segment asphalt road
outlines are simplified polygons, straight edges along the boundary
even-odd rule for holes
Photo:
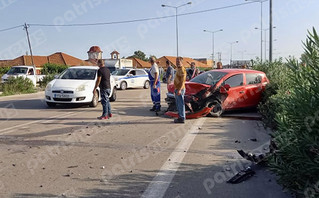
[[[123,91],[118,91],[118,101],[111,103],[114,117],[109,120],[100,121],[95,118],[101,115],[101,104],[96,108],[90,108],[86,106],[58,106],[54,108],[48,108],[43,100],[43,92],[34,94],[4,97],[0,97],[0,197],[132,197],[207,197],[248,198],[252,197],[265,198],[282,198],[291,197],[290,193],[285,193],[277,183],[274,175],[264,167],[255,167],[256,175],[241,184],[229,184],[225,182],[235,173],[251,164],[237,154],[236,149],[254,150],[258,149],[263,151],[269,139],[268,131],[264,130],[260,122],[248,118],[238,119],[241,115],[219,118],[204,118],[193,120],[187,120],[185,125],[173,123],[173,119],[163,116],[157,116],[148,110],[151,106],[149,90],[139,89],[130,89]],[[162,90],[162,99],[164,102],[165,85]],[[248,140],[256,137],[256,142]],[[163,110],[167,105],[162,102]]]

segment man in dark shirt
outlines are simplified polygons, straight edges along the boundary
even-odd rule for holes
[[[191,62],[191,67],[192,68],[188,69],[187,74],[187,79],[188,81],[192,79],[198,75],[199,75],[200,72],[198,68],[196,68],[195,62]]]
[[[103,60],[99,59],[97,63],[99,67],[98,73],[98,77],[93,91],[93,94],[97,94],[96,88],[99,86],[100,88],[101,99],[101,103],[103,108],[103,111],[102,116],[101,116],[97,118],[101,120],[105,119],[108,119],[112,117],[111,108],[109,100],[109,96],[111,91],[110,80],[110,72],[108,68],[106,66],[105,68],[104,62]]]
[[[174,69],[171,65],[169,61],[167,59],[166,63],[167,69],[166,73],[167,87],[168,89],[168,85],[171,84],[171,83],[174,79]]]

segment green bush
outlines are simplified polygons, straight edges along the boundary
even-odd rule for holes
[[[67,65],[63,65],[51,63],[47,63],[43,65],[43,69],[41,71],[42,74],[46,75],[51,74],[56,75],[54,74],[58,74],[62,72],[69,67]]]
[[[49,74],[45,76],[44,77],[39,83],[39,85],[41,88],[45,88],[49,82],[53,80],[55,77],[55,75],[53,74]]]
[[[262,95],[262,100],[258,107],[260,114],[261,112],[263,122],[266,127],[270,127],[272,129],[277,129],[278,124],[275,118],[277,113],[281,111],[281,101],[286,99],[285,98],[289,92],[289,88],[291,85],[291,81],[289,77],[288,77],[292,72],[290,67],[285,63],[283,63],[282,59],[280,59],[270,63],[265,61],[262,65],[259,61],[254,63],[253,69],[265,72],[270,82],[266,87],[266,88]]]
[[[278,78],[278,89],[276,94],[269,97],[265,104],[272,105],[277,105],[274,109],[274,114],[277,125],[277,129],[274,134],[274,139],[279,149],[270,159],[270,166],[279,176],[279,182],[285,187],[307,197],[319,197],[319,191],[318,187],[319,181],[319,93],[319,37],[315,30],[309,35],[305,44],[305,52],[303,55],[301,63],[294,59],[289,59],[285,67],[287,70],[286,79],[281,82]],[[272,74],[276,76],[281,74]]]
[[[9,77],[7,82],[1,84],[1,91],[3,92],[2,95],[10,95],[26,93],[32,93],[36,92],[34,85],[31,80],[27,78],[21,77],[13,78],[15,77]]]
[[[2,75],[7,73],[10,69],[12,67],[0,67],[0,73],[1,77]]]

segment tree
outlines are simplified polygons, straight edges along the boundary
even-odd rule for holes
[[[147,58],[145,53],[139,50],[137,51],[136,52],[135,50],[134,55],[130,56],[131,57],[140,59],[144,61],[148,61],[148,58]]]
[[[158,58],[154,55],[150,55],[149,57],[155,57],[156,60]]]
[[[46,75],[51,74],[58,74],[62,72],[69,67],[67,65],[63,65],[52,63],[45,63],[43,66],[43,70],[42,68],[41,73]]]

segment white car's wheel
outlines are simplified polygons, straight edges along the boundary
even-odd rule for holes
[[[110,100],[112,102],[116,101],[117,95],[117,90],[115,86],[113,89],[112,97],[111,95]]]
[[[121,82],[120,86],[121,90],[125,90],[127,88],[127,84],[124,80],[123,82]]]
[[[150,83],[147,79],[144,84],[144,89],[148,89],[150,87]]]
[[[96,107],[98,104],[99,96],[97,91],[94,92],[96,93],[94,93],[92,101],[89,105],[91,107]]]

